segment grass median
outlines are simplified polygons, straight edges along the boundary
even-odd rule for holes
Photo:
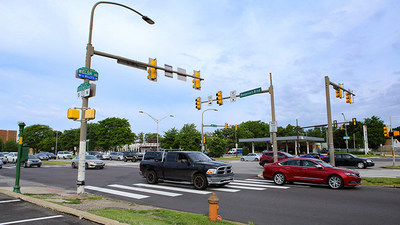
[[[400,178],[379,178],[363,177],[362,180],[362,185],[365,186],[379,186],[396,187],[400,187]]]
[[[53,165],[69,165],[72,163],[70,162],[54,161],[46,161],[42,160],[42,164]]]

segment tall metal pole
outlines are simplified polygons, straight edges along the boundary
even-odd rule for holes
[[[23,133],[25,125],[25,123],[23,122],[18,122],[19,127],[19,131],[18,150],[17,160],[16,171],[15,186],[14,184],[13,192],[20,193],[20,171],[22,154],[23,142]]]
[[[219,111],[216,109],[206,109],[208,110],[204,110],[202,113],[202,117],[201,128],[201,149],[203,153],[205,151],[204,140],[204,136],[203,132],[204,124],[203,122],[204,112],[211,110],[215,111]]]
[[[344,120],[345,124],[344,122],[345,132],[345,136],[348,137],[347,129],[346,122],[347,122],[345,116],[343,112],[342,114],[344,118]],[[346,146],[347,152],[348,153],[349,152],[348,139],[345,139]]]
[[[275,113],[274,100],[274,96],[272,80],[272,73],[270,73],[270,84],[269,91],[271,98],[271,108],[272,122],[276,124]],[[276,132],[271,132],[271,133],[273,148],[274,162],[277,162],[278,160],[278,156],[277,149],[278,149],[276,137]]]
[[[57,155],[57,146],[58,142],[57,144],[58,140],[58,131],[56,131],[56,142],[55,151],[55,155]]]
[[[159,122],[160,121],[156,120],[157,126],[157,151],[159,151],[159,143],[158,145],[159,141]]]
[[[331,115],[331,109],[330,98],[329,87],[330,83],[329,78],[328,76],[325,76],[325,82],[326,100],[327,109],[328,135],[328,146],[330,157],[330,164],[333,166],[335,166],[334,145],[333,140],[332,118]]]
[[[395,154],[393,142],[393,134],[391,137],[391,144],[392,152],[393,162],[393,166],[395,166]],[[393,132],[392,127],[392,118],[390,115],[390,132]]]

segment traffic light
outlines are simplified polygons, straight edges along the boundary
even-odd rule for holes
[[[198,98],[197,97],[195,101],[196,107],[196,109],[201,110],[201,98],[199,97]]]
[[[76,120],[79,119],[79,115],[80,113],[78,109],[74,109],[70,108],[69,110],[68,108],[67,118],[70,119]]]
[[[343,125],[344,124],[340,125],[340,130],[343,130]]]
[[[334,120],[333,122],[333,126],[336,128],[338,128],[337,120]]]
[[[225,129],[229,128],[228,127],[228,123],[225,123]]]
[[[352,118],[352,122],[355,127],[357,124],[356,118]]]
[[[352,104],[350,103],[352,103],[351,94],[348,92],[345,93],[346,97],[346,103]]]
[[[343,97],[342,94],[342,89],[338,88],[336,90],[336,97],[338,98],[342,98]],[[340,85],[339,83],[339,87],[342,87],[341,83]]]
[[[217,97],[217,104],[222,105],[223,105],[222,92],[223,91],[219,91],[219,93],[218,91],[216,95]]]
[[[206,143],[206,137],[204,135],[203,139],[203,143]]]
[[[157,82],[157,72],[156,68],[150,67],[149,67],[147,71],[148,71],[148,75],[147,78],[152,81]],[[149,58],[149,64],[153,66],[157,66],[157,60],[155,59]]]
[[[235,125],[235,129],[237,132],[238,126],[238,125]]]
[[[193,88],[199,90],[201,89],[200,79],[198,79],[194,78],[192,82],[193,82]],[[192,76],[199,77],[200,77],[200,71],[194,71],[194,75]]]
[[[389,129],[386,125],[384,128],[383,126],[384,131],[384,135],[385,137],[389,137]]]
[[[393,136],[400,136],[400,131],[393,131]]]
[[[86,119],[90,120],[95,119],[95,111],[96,113],[95,109],[88,109],[86,110],[85,111],[85,119]]]

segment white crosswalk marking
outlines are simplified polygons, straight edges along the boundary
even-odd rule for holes
[[[218,188],[209,188],[208,190],[212,191],[216,191],[229,192],[233,193],[236,192],[241,191],[238,189],[234,189],[222,187]]]
[[[174,191],[183,192],[198,194],[210,194],[212,193],[208,191],[196,190],[192,189],[180,188],[168,186],[155,185],[147,184],[138,183],[133,185],[139,186],[152,188],[156,188],[161,189]]]
[[[275,183],[271,180],[267,180],[255,179],[245,179],[245,181],[254,181],[264,183]]]
[[[234,181],[236,182],[231,182],[231,184],[236,185],[250,186],[255,187],[262,187],[269,188],[284,189],[288,189],[289,187],[280,186],[272,185],[267,185],[259,183],[258,184],[250,183],[241,183],[244,181]]]
[[[132,187],[123,185],[113,184],[111,185],[109,185],[107,186],[114,187],[129,190],[143,192],[157,194],[172,197],[174,197],[182,195],[182,194],[175,193],[162,191],[148,189],[142,188]]]
[[[231,185],[226,185],[226,187],[238,189],[242,189],[253,190],[257,190],[261,191],[262,190],[266,190],[266,188],[252,187],[243,186]]]
[[[118,191],[110,189],[97,187],[93,186],[87,186],[84,188],[91,190],[93,190],[106,193],[122,196],[137,199],[141,199],[151,197],[149,196],[143,195],[130,193],[128,192]]]

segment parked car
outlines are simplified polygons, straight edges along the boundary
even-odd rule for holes
[[[335,166],[355,166],[360,169],[366,168],[367,167],[371,167],[375,165],[373,160],[371,159],[365,158],[361,158],[349,153],[335,153]],[[329,163],[331,158],[327,157],[325,159],[324,157],[324,161]]]
[[[327,157],[329,156],[321,154],[318,155],[318,153],[311,153],[304,155],[300,156],[300,158],[314,158],[323,160]]]
[[[261,157],[260,154],[256,153],[250,153],[246,155],[241,157],[240,160],[243,161],[259,161]]]
[[[342,168],[334,167],[327,163],[321,160],[309,158],[290,158],[279,162],[269,164],[264,167],[263,175],[264,179],[273,180],[275,184],[282,185],[288,182],[290,183],[295,182],[304,182],[309,183],[326,184],[333,189],[338,189],[344,186],[356,186],[361,184],[361,178],[359,172],[353,170]]]
[[[97,159],[95,156],[91,155],[86,155],[85,158],[85,168],[98,168],[103,169],[105,165],[105,163],[101,160]],[[71,167],[73,168],[77,168],[79,164],[79,156],[76,156],[75,158],[71,160]]]
[[[265,151],[261,157],[259,163],[262,167],[263,166],[267,163],[272,163],[274,162],[273,151]],[[291,158],[295,157],[294,156],[286,152],[284,152],[278,151],[278,162],[284,159]]]
[[[41,167],[42,163],[40,159],[35,155],[30,155],[29,153],[28,158],[28,160],[23,162],[23,164],[25,168],[34,166]]]
[[[124,152],[123,155],[123,159],[126,163],[129,159],[130,160],[133,162],[135,162],[139,160],[139,158],[138,153],[134,152]]]
[[[18,154],[17,152],[11,152],[6,155],[7,161],[9,163],[15,163],[17,162],[17,158]]]
[[[1,169],[3,165],[3,161],[1,159],[0,161],[0,169]]]
[[[110,155],[109,155],[105,153],[100,152],[97,156],[99,159],[104,160],[110,160]]]
[[[55,154],[48,152],[41,152],[45,154],[50,158],[48,159],[56,159],[57,158]]]
[[[110,160],[122,160],[124,159],[123,152],[111,152],[110,155]]]
[[[1,160],[3,164],[6,164],[8,162],[6,157],[7,156],[2,153],[0,153],[0,162]]]
[[[67,151],[59,151],[57,154],[57,158],[60,159],[72,159],[72,153]]]
[[[47,154],[43,153],[39,153],[34,155],[35,156],[39,159],[42,160],[49,160],[49,158]]]

